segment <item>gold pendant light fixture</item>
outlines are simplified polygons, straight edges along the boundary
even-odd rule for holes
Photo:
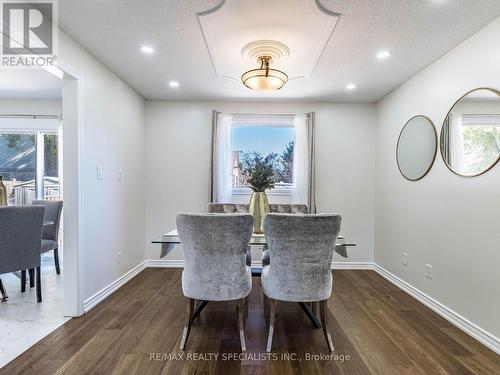
[[[259,58],[261,62],[260,68],[247,71],[242,75],[241,80],[245,86],[251,89],[259,91],[272,91],[281,89],[288,80],[288,76],[283,72],[279,70],[270,68],[270,64],[271,56],[261,56]]]
[[[274,41],[265,40],[253,42],[245,46],[242,51],[242,56],[251,62],[259,62],[260,68],[250,70],[246,72],[241,76],[241,80],[244,85],[252,90],[261,91],[273,91],[281,89],[288,82],[288,76],[282,71],[270,67],[271,63],[275,63],[288,57],[289,53],[288,47],[282,43]]]

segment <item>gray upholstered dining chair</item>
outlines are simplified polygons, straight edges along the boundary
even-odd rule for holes
[[[270,204],[270,213],[275,213],[298,214],[308,214],[308,209],[306,204]],[[270,260],[268,246],[264,245],[261,258],[262,262],[262,266],[269,265]]]
[[[44,206],[45,208],[45,221],[50,221],[53,223],[44,226],[41,247],[41,254],[48,252],[53,250],[54,256],[54,261],[57,274],[60,274],[60,270],[58,246],[58,238],[63,205],[63,201],[34,200],[31,205]]]
[[[270,213],[277,213],[298,214],[307,214],[308,212],[308,208],[306,204],[270,204]]]
[[[224,203],[209,203],[207,207],[207,211],[210,213],[248,213],[249,211],[249,204],[244,204]]]
[[[249,205],[247,204],[220,203],[209,203],[207,206],[207,212],[210,213],[228,214],[231,213],[249,213]],[[251,249],[250,244],[247,249],[246,258],[246,265],[251,267],[252,260]]]
[[[276,317],[277,301],[285,301],[317,304],[319,301],[322,328],[330,351],[333,351],[332,339],[327,327],[327,301],[331,294],[332,288],[332,276],[331,265],[336,242],[341,227],[341,216],[331,214],[316,214],[312,215],[296,214],[267,214],[264,220],[264,231],[269,248],[270,264],[263,267],[261,278],[262,289],[265,297],[271,299],[270,323],[267,347],[267,351],[271,351]]]
[[[33,206],[29,207],[0,207],[0,274],[8,273],[18,271],[22,271],[23,275],[21,283],[21,290],[25,291],[26,273],[26,269],[36,269],[36,278],[37,302],[42,302],[41,284],[40,259],[40,245],[41,241],[45,207]]]
[[[188,298],[188,305],[185,325],[182,332],[180,349],[184,350],[191,327],[194,312],[195,300],[204,301],[237,301],[237,314],[241,347],[242,351],[246,351],[243,317],[245,306],[245,298],[249,295],[252,285],[251,270],[245,263],[246,253],[252,233],[253,219],[250,214],[188,214],[182,213],[177,216],[177,228],[184,253],[185,264],[182,276],[182,287],[184,295]]]

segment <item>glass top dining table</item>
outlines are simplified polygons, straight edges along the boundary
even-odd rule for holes
[[[161,249],[160,258],[164,258],[171,252],[172,252],[176,245],[181,243],[177,230],[175,229],[162,235],[161,235],[159,239],[151,241],[154,244],[161,244]],[[337,243],[334,251],[343,257],[347,259],[347,248],[355,246],[357,245],[353,243],[348,243],[343,236],[338,236]],[[250,241],[250,245],[257,246],[262,246],[267,244],[267,242],[264,234],[253,233]]]

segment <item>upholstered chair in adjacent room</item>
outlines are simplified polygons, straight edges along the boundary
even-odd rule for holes
[[[297,214],[267,214],[264,220],[264,231],[269,249],[270,263],[262,268],[261,282],[264,296],[271,300],[270,323],[267,347],[267,351],[271,351],[276,319],[277,301],[283,301],[320,304],[321,325],[329,348],[333,352],[332,339],[327,327],[327,301],[331,294],[332,288],[332,273],[331,266],[334,251],[341,224],[341,219],[340,215],[326,214],[311,215]]]
[[[212,214],[178,214],[177,219],[177,228],[184,253],[184,270],[182,274],[182,287],[184,295],[189,298],[185,326],[182,333],[180,349],[184,351],[195,312],[195,301],[237,301],[237,315],[241,347],[242,351],[246,351],[243,322],[245,299],[250,294],[252,283],[251,270],[246,264],[246,255],[252,233],[253,219],[250,214]]]
[[[45,207],[33,206],[31,207],[4,207],[0,208],[0,274],[8,273],[18,271],[22,271],[21,291],[25,291],[26,283],[26,269],[36,269],[37,302],[42,302],[40,262],[40,245],[41,241]]]
[[[44,225],[41,248],[41,253],[43,254],[52,250],[54,254],[54,261],[57,274],[60,274],[60,270],[58,246],[58,238],[61,218],[63,205],[63,201],[34,200],[31,205],[41,206],[45,206],[45,221],[49,221],[53,223],[45,226]]]
[[[249,205],[247,204],[220,203],[209,203],[207,206],[207,212],[210,213],[249,213]],[[246,262],[247,266],[251,267],[252,260],[251,249],[250,245],[247,250],[246,257]]]

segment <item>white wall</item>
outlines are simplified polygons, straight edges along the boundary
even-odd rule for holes
[[[50,115],[58,115],[62,113],[62,101],[59,99],[24,99],[4,98],[0,98],[0,114],[27,114]]]
[[[209,198],[209,173],[211,130],[211,110],[216,109],[223,112],[238,113],[301,113],[316,111],[316,151],[317,201],[318,211],[340,213],[343,217],[342,234],[359,245],[351,250],[348,261],[373,261],[374,193],[374,144],[376,112],[373,104],[289,103],[195,102],[146,101],[146,240],[150,241],[175,227],[176,214],[182,211],[204,212]],[[150,244],[147,251],[147,259],[157,259],[160,251],[159,246]],[[182,252],[177,248],[167,259],[182,259]],[[334,261],[340,261],[344,259],[336,254]]]
[[[498,289],[500,285],[500,164],[480,177],[466,178],[455,175],[447,169],[439,153],[432,169],[424,179],[417,182],[409,182],[400,176],[395,159],[395,150],[400,130],[408,119],[417,114],[427,115],[433,120],[439,133],[447,112],[456,100],[467,91],[479,87],[492,87],[500,90],[500,50],[497,46],[500,39],[500,18],[492,23],[411,79],[378,103],[378,121],[376,139],[376,173],[375,262],[492,334],[500,338],[500,298]],[[427,279],[424,275],[426,263],[433,265],[433,279]],[[402,252],[409,253],[409,267],[402,266]]]
[[[83,174],[81,184],[82,215],[84,272],[84,298],[87,299],[98,291],[105,287],[144,260],[144,99],[65,34],[61,31],[59,35],[60,48],[59,53],[61,66],[79,78],[82,90],[80,114],[83,120],[81,132],[81,153],[73,156],[82,160]],[[78,143],[77,135],[65,126],[65,146],[67,136],[72,135],[71,144],[74,148]],[[104,179],[98,181],[96,177],[96,166],[102,166]],[[118,169],[123,170],[123,182],[117,182]],[[66,155],[73,150],[65,149],[65,172],[66,180],[71,171],[66,172]],[[67,180],[64,194],[70,194]],[[70,106],[74,107],[77,103],[72,102]],[[63,102],[66,97],[63,91]],[[78,166],[75,160],[74,167]]]

